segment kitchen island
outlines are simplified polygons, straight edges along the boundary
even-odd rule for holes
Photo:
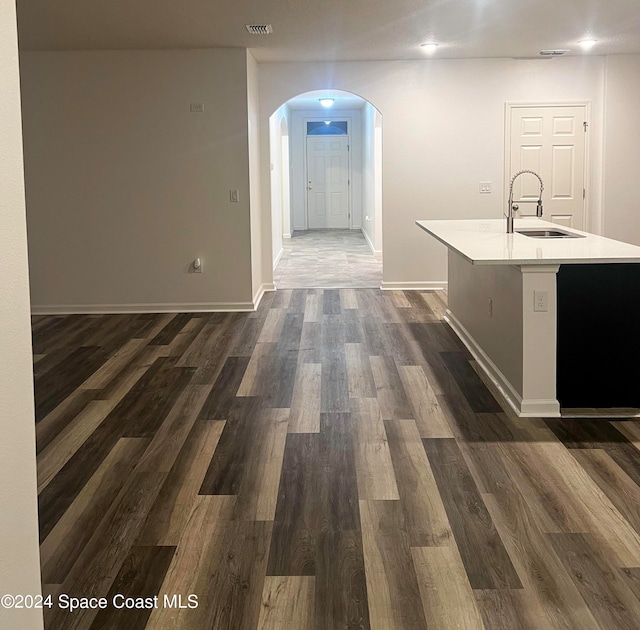
[[[503,219],[416,221],[417,225],[448,248],[448,305],[446,320],[515,412],[521,417],[554,417],[579,415],[636,416],[640,413],[640,328],[637,324],[640,301],[640,247],[572,229],[535,218],[515,220],[515,233],[507,234]],[[564,237],[536,237],[524,233],[558,231],[566,233]]]

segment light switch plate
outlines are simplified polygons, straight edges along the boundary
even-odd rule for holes
[[[232,189],[230,190],[229,191],[229,196],[230,202],[234,203],[238,203],[239,201],[239,191],[236,189]]]
[[[489,181],[479,182],[479,192],[482,194],[490,194],[491,192],[491,182]]]

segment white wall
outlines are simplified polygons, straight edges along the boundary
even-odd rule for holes
[[[14,2],[2,2],[0,8],[0,155],[0,466],[0,594],[40,594],[37,507],[35,439],[35,422],[33,404],[33,382],[26,233],[17,41],[15,7]],[[0,628],[28,630],[43,628],[41,611],[6,609],[0,606]]]
[[[287,238],[291,238],[292,233],[291,198],[291,190],[290,177],[291,173],[290,152],[290,139],[288,131],[288,125],[289,115],[287,112],[287,118],[281,121],[281,125],[282,129],[281,134],[281,173],[282,179],[281,183],[282,197],[282,227],[283,237]]]
[[[307,230],[306,197],[307,191],[306,182],[307,178],[306,167],[306,121],[310,119],[322,119],[345,120],[349,122],[351,173],[350,201],[351,205],[351,228],[356,229],[362,228],[363,186],[362,123],[362,110],[358,109],[348,110],[331,110],[329,116],[326,110],[319,107],[318,109],[302,110],[292,110],[290,117],[291,177],[291,204],[294,230]]]
[[[42,310],[161,310],[251,306],[252,278],[250,247],[250,188],[247,96],[249,64],[251,86],[257,84],[256,69],[244,49],[218,49],[214,50],[156,51],[30,52],[21,53],[28,221],[33,305]],[[202,274],[189,273],[190,263],[199,256],[205,268]],[[204,113],[190,113],[191,102],[204,103]],[[239,189],[239,203],[230,203],[229,189]],[[257,169],[253,169],[252,187],[258,188]],[[257,95],[252,95],[252,107],[257,107]]]
[[[590,151],[591,165],[587,199],[591,230],[599,231],[606,201],[606,234],[640,243],[634,206],[638,193],[633,172],[640,128],[634,112],[640,99],[638,56],[578,57],[549,60],[435,60],[386,62],[259,64],[259,97],[250,99],[260,113],[252,132],[260,134],[260,221],[254,217],[254,257],[259,256],[261,270],[250,262],[250,181],[255,192],[257,173],[249,155],[247,89],[256,82],[256,67],[242,49],[204,51],[171,51],[26,53],[22,54],[27,188],[33,303],[42,307],[61,305],[63,309],[109,304],[162,305],[249,305],[255,286],[271,283],[275,243],[271,224],[269,116],[292,97],[315,89],[334,88],[353,92],[370,101],[384,116],[384,139],[382,191],[385,286],[430,286],[446,280],[445,251],[414,226],[415,219],[500,217],[503,209],[504,102],[590,101],[591,105]],[[605,89],[607,101],[606,192],[602,188]],[[189,263],[198,255],[205,261],[204,275],[187,274]],[[477,182],[493,181],[493,195],[479,195]],[[205,114],[189,114],[188,102],[205,102]],[[240,190],[240,204],[229,204],[228,189]]]
[[[427,286],[446,280],[445,250],[413,225],[416,219],[500,217],[503,211],[504,102],[550,102],[583,100],[591,102],[591,179],[588,201],[591,212],[599,215],[601,198],[602,112],[604,73],[604,57],[574,57],[552,60],[524,60],[502,59],[331,63],[277,63],[260,65],[260,97],[261,119],[266,119],[283,103],[298,94],[317,89],[340,89],[356,93],[373,104],[382,113],[384,140],[382,177],[383,197],[384,285]],[[493,181],[494,194],[479,195],[479,181]],[[265,170],[269,163],[268,143],[262,140],[262,163]],[[269,198],[268,187],[263,187],[263,201]]]
[[[605,141],[605,184],[603,205],[605,209],[603,234],[606,236],[640,246],[640,179],[638,175],[640,166],[640,120],[638,116],[640,109],[640,55],[617,55],[606,58],[605,121],[606,128]]]
[[[381,127],[377,122],[380,117],[379,113],[370,103],[366,103],[363,108],[362,124],[363,156],[363,191],[362,214],[362,230],[372,250],[377,253],[381,252],[382,247],[381,240]]]
[[[284,103],[269,119],[270,167],[271,186],[272,264],[274,268],[283,252],[283,235],[290,237],[291,227],[291,222],[289,202],[289,167],[288,150],[289,140],[288,131],[290,115],[288,106]]]
[[[382,193],[382,153],[383,149],[382,142],[383,134],[382,121],[382,117],[380,113],[376,111],[374,137],[374,231],[374,251],[382,251],[382,202],[383,198]]]
[[[259,128],[260,124],[259,120],[258,89],[258,64],[248,50],[246,54],[247,66],[247,102],[248,124],[249,194],[251,242],[252,297],[254,304],[260,299],[263,291],[273,288],[271,284],[263,284],[263,266],[271,264],[268,258],[268,250],[263,252],[262,239],[262,216],[260,198],[261,178],[260,167]]]

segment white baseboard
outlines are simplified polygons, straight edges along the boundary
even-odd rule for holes
[[[532,417],[530,418],[541,417],[546,418],[561,417],[559,401],[555,399],[544,399],[526,400],[526,399],[522,401],[519,417]]]
[[[57,315],[80,314],[125,314],[148,313],[219,312],[253,312],[255,301],[249,302],[228,303],[224,302],[206,303],[187,303],[179,304],[175,303],[139,304],[91,304],[69,305],[32,305],[31,311],[32,315]]]
[[[465,345],[476,361],[478,365],[492,382],[506,401],[519,417],[560,417],[560,406],[558,401],[554,399],[523,399],[510,382],[488,356],[460,321],[447,309],[444,319]]]
[[[275,270],[276,267],[283,255],[284,251],[284,250],[282,247],[279,252],[273,262],[273,269]]]
[[[250,310],[257,310],[263,296],[265,292],[270,291],[276,291],[275,283],[263,283],[259,288],[255,295],[253,299],[253,308]]]
[[[407,282],[386,282],[382,281],[380,289],[385,290],[429,290],[433,291],[438,290],[445,290],[447,287],[447,281]]]
[[[283,235],[283,239],[291,239],[292,235],[289,233],[284,233]]]
[[[363,227],[362,229],[361,227],[361,231],[365,239],[373,254],[381,254],[383,250],[376,250],[369,236]]]
[[[271,283],[266,283],[261,285],[252,301],[246,302],[180,303],[122,304],[89,304],[67,305],[31,305],[31,315],[58,315],[81,314],[125,314],[148,313],[180,313],[203,312],[252,312],[256,310],[265,292],[275,290],[275,285]]]

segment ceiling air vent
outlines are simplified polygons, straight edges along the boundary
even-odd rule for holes
[[[249,25],[245,25],[248,32],[255,35],[267,35],[273,33],[273,28],[271,24],[253,24]]]
[[[543,50],[539,52],[539,55],[545,57],[555,57],[564,55],[569,52],[571,52],[569,50],[561,49],[556,49],[554,50]]]

